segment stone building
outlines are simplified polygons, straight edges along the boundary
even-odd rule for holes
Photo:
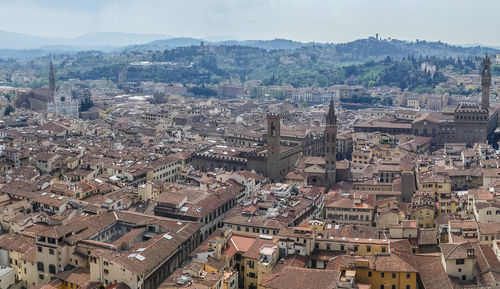
[[[208,149],[194,154],[192,158],[192,164],[195,169],[203,171],[214,170],[217,168],[223,168],[227,171],[245,170],[254,171],[267,177],[273,182],[277,182],[283,180],[288,172],[294,169],[295,163],[303,155],[303,146],[299,143],[289,142],[289,146],[281,140],[281,117],[279,114],[271,113],[267,117],[267,132],[265,138],[266,142],[265,146],[252,149],[240,148],[240,152],[232,151],[225,145],[219,147],[227,148],[227,151],[223,151],[222,154],[217,154],[218,150],[217,146]]]
[[[80,101],[73,98],[73,94],[71,90],[67,88],[62,88],[57,91],[52,99],[48,102],[47,107],[47,111],[52,112],[58,114],[62,114],[72,116],[78,118],[79,115]]]
[[[32,89],[30,92],[21,94],[16,104],[19,107],[29,108],[38,111],[47,111],[59,114],[69,115],[75,117],[79,117],[80,101],[76,96],[77,92],[67,88],[61,88],[57,89],[54,71],[52,61],[50,62],[49,83],[49,87],[40,87]]]
[[[482,65],[481,79],[482,91],[480,104],[459,104],[452,114],[442,113],[426,112],[412,122],[411,129],[414,135],[432,137],[431,145],[434,149],[443,147],[445,143],[453,142],[454,143],[464,143],[471,148],[474,143],[491,141],[495,130],[498,126],[498,106],[491,107],[489,101],[489,94],[491,82],[490,60],[487,55],[483,60]]]

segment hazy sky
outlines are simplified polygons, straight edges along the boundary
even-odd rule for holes
[[[85,33],[111,31],[142,33],[160,33],[176,36],[184,36],[201,38],[215,36],[230,36],[237,39],[262,39],[283,38],[305,41],[332,42],[343,42],[378,34],[384,38],[439,40],[457,44],[480,43],[490,45],[500,45],[500,0],[494,0],[235,0],[59,0],[0,0],[0,30],[55,37],[75,37]]]

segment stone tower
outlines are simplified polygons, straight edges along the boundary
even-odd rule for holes
[[[411,202],[411,198],[414,194],[416,189],[415,174],[413,171],[402,171],[401,176],[401,193],[402,201],[406,203],[410,203]]]
[[[49,81],[49,88],[53,96],[54,95],[55,95],[56,86],[55,85],[55,76],[52,61],[51,59],[50,64]]]
[[[482,62],[481,82],[482,90],[481,108],[486,110],[489,109],[489,95],[491,83],[490,58],[486,55]]]
[[[279,163],[280,165],[280,115],[275,113],[268,113],[267,118],[267,176],[272,182],[276,182],[280,180],[281,173]]]
[[[336,149],[337,127],[337,119],[335,113],[333,98],[331,98],[329,109],[329,111],[326,117],[326,123],[324,135],[325,135],[325,161],[326,179],[326,183],[328,187],[336,183]]]

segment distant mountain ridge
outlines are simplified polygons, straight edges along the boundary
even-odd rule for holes
[[[74,38],[59,38],[45,37],[4,31],[0,31],[0,49],[42,49],[47,46],[72,47],[71,50],[87,50],[91,49],[100,50],[105,50],[111,47],[116,48],[133,44],[144,44],[159,39],[164,39],[171,38],[171,35],[161,34],[145,34],[133,33],[111,32],[90,33]]]
[[[159,51],[167,49],[171,49],[180,47],[197,46],[202,42],[207,45],[241,46],[245,46],[270,50],[286,50],[295,49],[313,44],[311,43],[306,43],[285,39],[261,40],[245,40],[241,41],[237,40],[210,41],[206,41],[202,39],[185,37],[181,38],[174,38],[162,40],[157,40],[144,44],[127,46],[122,49],[126,51],[149,51],[147,50]]]
[[[466,45],[462,46],[449,44],[441,42],[415,41],[406,41],[394,39],[378,39],[371,37],[344,43],[319,43],[311,42],[307,43],[285,39],[259,40],[234,40],[206,41],[202,39],[187,37],[178,37],[174,38],[166,34],[143,34],[114,32],[90,33],[74,38],[57,38],[43,37],[11,32],[0,31],[0,58],[12,58],[24,60],[51,54],[70,54],[82,51],[95,50],[107,53],[162,51],[181,47],[198,46],[202,43],[213,46],[240,46],[270,50],[290,50],[312,48],[310,49],[321,48],[327,53],[335,53],[339,55],[344,55],[341,61],[355,61],[371,57],[403,57],[411,55],[417,55],[444,57],[449,56],[457,57],[478,56],[487,52],[492,54],[500,51],[497,47],[490,47]],[[224,39],[221,37],[212,36],[208,39]]]

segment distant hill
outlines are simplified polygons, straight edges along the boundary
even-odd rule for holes
[[[379,40],[373,37],[357,40],[350,42],[337,44],[323,43],[306,43],[284,39],[262,40],[246,40],[242,41],[234,40],[228,40],[216,42],[208,41],[204,41],[204,45],[221,46],[240,46],[264,49],[267,50],[291,50],[316,46],[331,52],[332,49],[346,61],[357,60],[363,60],[367,58],[373,57],[377,58],[385,56],[398,57],[405,57],[411,55],[424,55],[440,57],[444,57],[448,56],[457,57],[478,56],[483,55],[487,52],[493,53],[500,51],[496,48],[480,46],[470,46],[466,47],[439,42],[418,41],[414,42],[392,39]],[[157,40],[144,44],[128,46],[117,50],[130,51],[162,51],[166,49],[173,49],[181,47],[198,46],[204,40],[192,38],[173,38],[164,40]]]
[[[272,40],[256,40],[234,41],[236,40],[223,41],[217,44],[224,45],[228,45],[245,46],[259,48],[269,50],[285,50],[296,49],[301,47],[310,45],[310,43],[304,43],[296,41],[284,39],[274,39]]]
[[[72,47],[71,50],[87,50],[85,49],[109,50],[109,47],[118,47],[136,44],[141,44],[153,41],[157,39],[162,39],[171,38],[171,36],[163,34],[141,34],[131,33],[111,32],[93,33],[85,34],[76,38],[58,38],[44,37],[12,32],[0,31],[0,49],[40,49],[47,46],[63,46]]]
[[[166,49],[169,49],[181,47],[198,46],[202,40],[193,38],[186,37],[184,38],[173,38],[161,40],[155,40],[144,44],[134,45],[130,45],[116,50],[131,51],[150,51],[148,50],[157,51],[162,51]]]
[[[284,39],[262,40],[234,40],[206,41],[201,39],[186,37],[171,38],[171,36],[164,34],[141,34],[114,32],[94,33],[86,34],[76,38],[52,38],[0,31],[0,58],[15,58],[21,60],[26,60],[50,54],[70,54],[81,51],[97,50],[105,53],[138,52],[154,51],[161,52],[167,49],[174,49],[183,47],[198,46],[203,41],[205,45],[226,47],[233,46],[263,49],[267,51],[282,50],[296,50],[300,52],[307,50],[314,51],[317,56],[324,56],[336,63],[372,60],[387,56],[394,57],[422,56],[451,57],[483,56],[486,52],[491,54],[499,52],[499,48],[479,46],[465,46],[453,45],[441,42],[415,41],[406,41],[394,39],[378,39],[371,37],[344,43],[307,43]],[[212,36],[208,39],[224,39],[225,37]]]
[[[383,56],[400,57],[404,57],[412,55],[417,56],[422,55],[426,56],[447,57],[449,56],[454,57],[481,56],[488,52],[498,52],[498,49],[481,46],[476,46],[466,47],[439,42],[419,41],[404,41],[395,39],[379,40],[373,37],[362,39],[346,43],[335,45],[336,52],[343,55],[347,58],[359,59],[360,58],[365,58],[369,56],[379,57]]]
[[[242,46],[258,48],[269,50],[287,50],[299,48],[311,44],[285,39],[261,40],[247,40],[241,41],[235,40],[213,41],[206,41],[202,39],[188,38],[170,38],[172,39],[158,40],[139,45],[133,45],[122,48],[125,51],[159,51],[181,47],[198,46],[203,41],[205,45],[226,46]]]

